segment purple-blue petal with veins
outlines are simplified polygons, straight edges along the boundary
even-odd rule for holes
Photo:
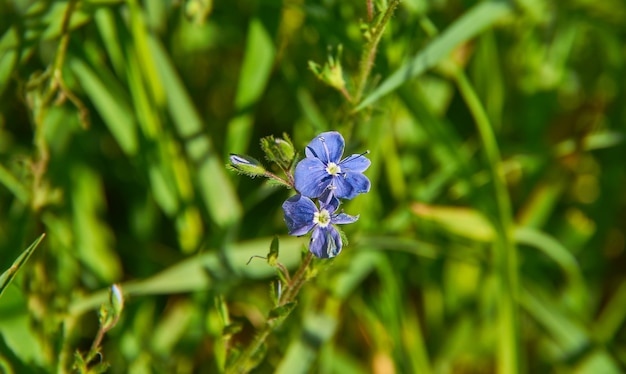
[[[305,150],[305,154],[307,158],[318,158],[326,165],[331,162],[338,164],[343,153],[345,142],[341,134],[335,131],[331,131],[322,133],[315,137],[307,146]]]
[[[305,158],[297,164],[294,175],[296,190],[301,194],[308,197],[315,198],[319,197],[329,185],[331,182],[332,177],[325,169],[325,165],[319,159],[313,158]]]
[[[334,194],[337,198],[343,198],[350,199],[356,196],[358,194],[354,190],[354,188],[349,181],[344,175],[338,175],[333,178]]]
[[[339,199],[333,194],[332,190],[329,189],[322,194],[318,200],[320,205],[320,210],[325,209],[331,214],[335,212],[338,208],[340,204]]]
[[[313,221],[314,215],[318,210],[315,204],[308,198],[301,195],[295,195],[285,201],[282,206],[284,213],[284,219],[287,226],[289,235],[300,236],[309,232],[316,225]]]
[[[351,199],[355,197],[361,193],[365,193],[369,192],[371,185],[370,180],[364,175],[360,173],[355,173],[349,172],[344,175],[344,181],[352,187],[351,193],[344,198]]]
[[[328,226],[324,228],[318,226],[314,229],[309,246],[309,251],[319,258],[331,258],[336,256],[342,250],[342,243],[340,235],[336,229],[332,226]]]
[[[363,155],[359,154],[354,154],[341,161],[339,165],[343,173],[344,172],[363,172],[370,166],[371,162],[368,158]]]
[[[359,215],[353,216],[343,213],[342,213],[335,215],[331,216],[331,223],[334,224],[348,224],[356,222],[359,218]]]

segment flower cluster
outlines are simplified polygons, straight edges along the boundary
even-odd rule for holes
[[[309,246],[309,250],[318,258],[331,258],[340,253],[343,243],[340,233],[334,225],[352,223],[357,220],[359,216],[351,216],[344,213],[337,213],[340,203],[340,199],[351,199],[362,193],[368,192],[370,188],[370,180],[362,174],[370,166],[370,161],[362,154],[355,154],[341,160],[345,143],[343,137],[337,132],[326,132],[319,135],[309,143],[305,150],[305,158],[296,165],[295,172],[295,188],[299,193],[286,201],[283,205],[285,220],[290,235],[300,236],[313,230]],[[318,206],[310,199],[317,199]]]
[[[333,131],[319,134],[305,148],[305,158],[298,162],[294,169],[295,154],[292,143],[286,135],[285,139],[263,138],[261,144],[268,160],[274,162],[283,170],[287,178],[282,178],[268,171],[256,160],[248,156],[230,155],[231,169],[252,176],[263,176],[296,190],[297,194],[286,200],[283,204],[284,218],[290,235],[299,236],[312,232],[308,250],[319,258],[332,258],[339,254],[343,246],[342,235],[334,225],[352,223],[358,220],[358,216],[352,216],[339,211],[340,199],[351,199],[370,190],[370,180],[362,174],[370,165],[370,160],[362,154],[354,154],[341,160],[345,144],[341,133]]]

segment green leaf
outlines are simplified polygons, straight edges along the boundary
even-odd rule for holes
[[[319,347],[326,343],[334,334],[337,327],[338,321],[336,317],[326,314],[319,313],[319,314],[310,313],[305,317],[304,326],[304,332],[298,335],[290,344],[284,356],[275,372],[281,374],[287,374],[307,373],[311,372],[311,366],[317,356]]]
[[[475,240],[487,242],[493,240],[494,236],[494,232],[493,228],[489,222],[479,211],[469,208],[464,207],[438,206],[415,203],[412,207],[413,213],[422,218],[430,220],[441,226],[448,231],[455,234]]]
[[[231,182],[226,176],[224,165],[216,154],[215,148],[191,99],[167,54],[164,47],[152,36],[149,40],[152,54],[164,87],[168,95],[167,108],[174,121],[175,128],[180,138],[184,140],[185,150],[196,166],[195,173],[204,202],[205,207],[215,222],[221,226],[227,226],[239,220],[242,214],[241,204],[238,200]]]
[[[296,303],[297,302],[290,302],[283,305],[277,307],[271,310],[269,314],[269,319],[272,320],[282,319],[286,317],[295,309]]]
[[[267,257],[268,264],[271,266],[276,266],[279,254],[279,240],[278,236],[275,236],[272,241],[270,246],[270,250]]]
[[[127,298],[138,295],[148,295],[178,293],[207,290],[217,286],[217,280],[242,278],[247,279],[261,279],[275,276],[275,269],[262,261],[256,261],[246,265],[251,257],[267,253],[267,243],[272,239],[268,238],[261,238],[256,240],[232,244],[221,255],[214,251],[209,251],[176,264],[151,277],[121,284]],[[288,268],[294,268],[301,260],[299,253],[305,239],[290,237],[280,237],[282,252],[280,260],[283,265]],[[108,299],[110,289],[106,288],[91,295],[74,301],[70,307],[70,314],[79,314],[91,309],[97,308]],[[207,272],[213,275],[211,277],[207,276]]]
[[[276,138],[273,136],[268,136],[261,139],[261,147],[265,154],[267,160],[280,165],[283,170],[287,170],[293,163],[296,153],[293,144],[287,134],[284,134],[284,138]]]
[[[3,273],[0,277],[0,298],[4,291],[12,281],[21,267],[23,266],[32,254],[43,239],[45,237],[45,233],[43,233],[27,248],[23,251],[21,255],[13,262],[12,266]]]
[[[436,65],[450,54],[454,48],[474,37],[482,31],[503,18],[512,14],[513,6],[507,1],[492,0],[479,4],[467,12],[415,56],[404,64],[384,81],[358,105],[355,112],[363,109],[399,87],[407,81],[418,76]]]
[[[275,50],[272,38],[261,21],[254,17],[250,22],[249,26],[244,58],[239,78],[235,100],[236,116],[229,122],[227,127],[226,148],[227,152],[241,153],[247,150],[252,132],[253,114],[251,110],[263,93],[269,79],[275,54]]]
[[[133,155],[137,152],[138,144],[135,116],[129,104],[130,100],[127,93],[119,84],[114,77],[103,69],[96,71],[89,66],[82,60],[76,57],[68,56],[68,65],[79,81],[81,85],[98,111],[113,136],[127,155]]]

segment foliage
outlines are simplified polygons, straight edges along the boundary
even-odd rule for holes
[[[572,372],[607,373],[626,371],[625,181],[626,62],[626,5],[623,1],[459,0],[274,1],[240,0],[228,3],[205,0],[0,0],[0,299],[0,373],[95,372],[221,372],[248,351],[244,371],[290,373]],[[371,191],[345,203],[345,211],[361,214],[358,223],[344,226],[350,242],[334,260],[302,257],[307,239],[287,236],[281,204],[294,193],[262,178],[251,179],[226,170],[234,153],[242,174],[289,176],[304,147],[317,133],[339,130],[346,140],[346,155],[369,149]],[[290,299],[279,303],[286,284]]]

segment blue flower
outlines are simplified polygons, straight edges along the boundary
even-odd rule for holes
[[[307,145],[305,152],[306,158],[298,163],[295,170],[295,187],[300,194],[312,198],[320,198],[327,203],[333,195],[339,198],[352,199],[360,193],[367,193],[370,189],[370,180],[362,174],[370,165],[370,160],[361,154],[354,154],[341,160],[345,143],[342,135],[334,131],[321,133]]]
[[[355,222],[359,216],[351,216],[344,213],[335,214],[339,205],[339,199],[332,197],[327,205],[320,201],[320,210],[312,200],[307,197],[298,194],[285,201],[282,206],[285,216],[285,220],[290,235],[297,236],[301,236],[313,230],[309,245],[309,251],[319,258],[332,258],[339,254],[342,248],[342,241],[341,236],[337,229],[332,225],[336,224],[347,224]]]

